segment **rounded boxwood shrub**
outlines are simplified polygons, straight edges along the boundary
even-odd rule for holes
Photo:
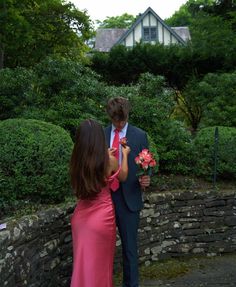
[[[221,126],[223,127],[218,127],[219,135],[218,139],[217,164],[217,175],[222,178],[227,179],[236,179],[236,128],[230,127],[225,127]],[[196,160],[196,164],[194,170],[195,174],[199,176],[203,176],[209,179],[212,178],[214,167],[214,143],[215,127],[209,127],[203,129],[199,131],[194,140],[194,155]]]
[[[73,144],[69,134],[62,128],[52,124],[37,120],[23,119],[9,119],[0,122],[0,197],[5,201],[9,202],[20,199],[25,199],[37,202],[58,202],[63,200],[66,195],[70,193],[70,188],[68,167]]]

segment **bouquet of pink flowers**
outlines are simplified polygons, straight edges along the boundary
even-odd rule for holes
[[[152,154],[148,149],[143,149],[138,155],[135,159],[135,161],[139,168],[138,176],[145,175],[151,175],[152,173],[152,168],[156,166],[157,164],[157,163]]]

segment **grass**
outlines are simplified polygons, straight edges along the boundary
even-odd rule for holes
[[[213,182],[209,180],[209,181],[205,180],[201,178],[194,177],[181,175],[175,175],[171,174],[167,175],[161,174],[155,175],[152,179],[151,189],[161,191],[168,191],[183,190],[181,191],[192,190],[202,191],[209,190],[217,190],[221,192],[224,192],[224,190],[235,190],[236,182],[236,180],[223,180],[217,179],[215,188],[213,185]]]
[[[152,264],[148,266],[142,265],[139,269],[140,282],[149,279],[149,280],[154,279],[169,279],[174,278],[178,276],[186,274],[191,268],[190,264],[176,259],[172,259],[167,261],[152,263]],[[119,286],[121,284],[122,280],[122,273],[117,273],[119,274],[115,274],[114,278],[115,286]]]
[[[2,220],[7,217],[11,217],[14,216],[14,218],[19,218],[25,215],[31,215],[37,213],[38,211],[45,210],[56,207],[62,207],[62,208],[68,204],[68,203],[75,204],[76,200],[74,196],[68,196],[65,200],[64,202],[56,204],[50,203],[51,204],[36,202],[32,202],[29,200],[16,200],[11,202],[11,204],[7,205],[8,204],[1,205],[1,202],[0,205],[0,219]]]
[[[175,260],[167,260],[169,261],[154,263],[149,266],[142,266],[140,269],[140,274],[141,280],[148,279],[170,279],[187,273],[190,269],[189,270],[189,266],[186,262],[182,262]]]
[[[149,266],[141,265],[139,269],[140,283],[141,283],[146,280],[165,280],[175,278],[179,276],[184,276],[182,275],[186,274],[192,270],[198,268],[196,269],[204,268],[204,266],[201,260],[199,260],[199,257],[193,257],[189,259],[184,258],[184,259],[178,258],[180,259],[171,259],[152,263]],[[122,274],[121,272],[114,274],[114,280],[115,286],[120,286],[122,282]],[[206,260],[210,260],[212,259],[208,259]]]

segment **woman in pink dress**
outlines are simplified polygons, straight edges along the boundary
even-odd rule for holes
[[[113,287],[113,265],[115,249],[116,235],[115,213],[111,197],[110,190],[117,189],[118,180],[124,181],[128,174],[128,168],[127,159],[130,148],[127,146],[122,148],[122,152],[123,160],[119,168],[117,159],[113,156],[114,150],[108,150],[106,143],[103,129],[100,124],[92,120],[85,120],[81,124],[77,133],[76,140],[72,154],[70,169],[72,186],[78,201],[71,220],[73,247],[73,272],[71,282],[71,287]]]

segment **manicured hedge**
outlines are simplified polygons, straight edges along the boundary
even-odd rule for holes
[[[37,120],[15,119],[0,121],[0,195],[1,200],[9,202],[18,199],[26,199],[38,202],[58,202],[64,199],[65,196],[70,193],[68,166],[73,144],[69,134],[62,128],[52,124]]]
[[[219,132],[218,148],[217,157],[217,175],[222,178],[227,179],[236,179],[236,128],[222,126],[218,128]],[[205,128],[199,131],[194,141],[194,155],[196,162],[194,170],[195,174],[201,176],[208,177],[212,176],[214,168],[214,141],[215,127],[208,127],[210,128]]]

